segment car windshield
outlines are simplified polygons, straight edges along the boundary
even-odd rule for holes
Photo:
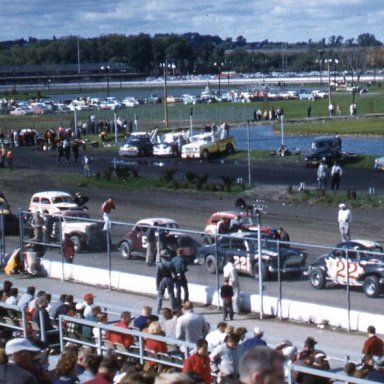
[[[63,203],[72,203],[72,198],[69,196],[57,196],[52,199],[52,200],[54,204]]]

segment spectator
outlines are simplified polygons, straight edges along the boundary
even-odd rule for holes
[[[374,326],[370,325],[367,329],[368,337],[364,343],[362,351],[363,356],[364,355],[370,355],[376,357],[382,357],[384,354],[384,345],[383,340],[379,338],[376,334],[376,330]]]
[[[70,234],[66,233],[64,234],[63,247],[63,254],[64,258],[67,263],[73,263],[73,261],[75,253],[75,246],[70,236]]]
[[[22,309],[26,308],[31,300],[34,298],[35,292],[35,287],[33,286],[29,286],[24,294],[21,295],[17,303],[17,306]]]
[[[124,345],[124,346],[127,350],[133,344],[134,340],[132,335],[125,334],[109,331],[107,334],[106,339],[110,341],[111,343]],[[131,319],[131,313],[127,311],[123,311],[121,314],[121,320],[118,322],[113,325],[124,329],[131,329],[130,325]]]
[[[32,321],[40,326],[40,331],[44,330],[45,332],[54,330],[54,328],[49,317],[48,311],[46,310],[48,303],[46,297],[42,296],[36,300],[36,309],[32,315]],[[58,334],[52,334],[46,336],[46,340],[51,343],[58,341]]]
[[[167,344],[163,341],[147,338],[144,341],[144,348],[145,350],[157,353],[159,352],[166,353],[167,351]],[[164,332],[162,331],[160,323],[157,321],[153,321],[148,327],[148,334],[153,335],[164,336]],[[159,371],[160,367],[156,362],[150,361],[147,360],[144,365],[144,370],[153,373]]]
[[[234,313],[233,312],[233,303],[232,301],[234,294],[233,286],[229,285],[229,277],[225,277],[224,279],[224,283],[220,288],[220,295],[222,299],[223,303],[223,320],[226,322],[228,315],[230,320],[233,320]]]
[[[199,339],[196,344],[196,351],[192,354],[184,361],[183,366],[182,372],[194,379],[201,381],[205,384],[211,384],[211,376],[210,361],[208,353],[208,342],[204,339]]]
[[[28,339],[22,338],[14,338],[6,343],[5,352],[8,357],[8,361],[4,364],[0,364],[0,383],[9,384],[13,383],[24,384],[40,384],[34,372],[34,364],[33,360],[41,350],[31,343]]]
[[[100,344],[102,341],[106,339],[106,337],[107,331],[103,329],[99,329],[98,327],[94,327],[92,331],[93,336],[93,340],[94,338],[96,344]],[[108,317],[107,313],[103,312],[100,312],[96,314],[96,320],[99,326],[100,325],[106,325],[108,322]]]
[[[289,249],[290,247],[290,237],[288,233],[288,232],[285,231],[284,228],[280,227],[277,230],[277,239],[283,243],[281,243],[279,244],[281,249],[282,248]]]
[[[142,309],[141,315],[135,318],[134,323],[133,322],[134,327],[139,329],[141,331],[146,328],[149,324],[149,320],[152,315],[152,308],[148,306],[144,306]]]
[[[346,205],[343,203],[339,205],[338,217],[339,229],[342,241],[346,241],[350,240],[350,225],[352,221],[352,214],[350,210],[351,209],[347,209]]]
[[[169,308],[162,308],[161,312],[163,317],[163,320],[161,324],[163,330],[165,334],[168,338],[176,339],[176,326],[177,320],[181,313],[179,309],[177,309],[173,311]]]
[[[229,278],[229,285],[232,286],[233,290],[233,295],[232,299],[233,305],[233,311],[237,314],[241,313],[240,312],[239,302],[240,296],[239,298],[240,290],[240,285],[238,273],[235,267],[234,262],[233,256],[229,256],[225,265],[223,269],[223,277],[225,278]]]
[[[84,176],[88,178],[89,177],[91,176],[90,167],[91,160],[89,156],[86,154],[84,154],[82,161],[82,163],[84,171]]]
[[[52,302],[50,303],[49,304],[47,308],[50,318],[54,318],[57,308],[64,304],[65,300],[66,294],[61,294],[58,301],[57,301],[53,303]]]
[[[99,368],[101,360],[102,357],[92,353],[93,354],[89,354],[84,357],[84,372],[79,375],[78,376],[79,381],[81,384],[86,382],[94,378],[95,378]]]
[[[175,268],[176,274],[175,280],[176,290],[176,303],[180,308],[182,303],[181,298],[181,289],[183,289],[184,297],[183,303],[189,300],[188,282],[186,277],[186,273],[188,270],[185,261],[183,257],[184,253],[184,248],[178,248],[176,252],[176,257],[172,258],[171,262]]]
[[[323,353],[318,353],[311,359],[311,363],[307,364],[311,367],[314,368],[321,370],[329,370],[329,366],[327,356]],[[330,380],[327,378],[323,377],[320,375],[315,375],[307,373],[302,373],[301,376],[301,382],[304,384],[329,384]]]
[[[13,285],[12,281],[6,280],[3,283],[3,288],[1,297],[1,301],[4,302],[5,302],[10,295],[10,291]]]
[[[61,355],[57,363],[55,373],[56,378],[52,384],[79,384],[80,382],[78,378],[75,373],[75,368],[77,360],[77,354],[72,351],[64,351]]]
[[[247,351],[242,357],[239,364],[239,373],[241,384],[284,384],[285,382],[283,364],[284,360],[282,355],[278,352],[268,347],[258,346],[260,347],[253,348]]]
[[[169,253],[165,250],[161,250],[161,262],[157,264],[156,273],[156,278],[157,300],[157,313],[160,314],[161,309],[164,295],[166,289],[171,302],[172,309],[176,309],[176,303],[174,293],[174,281],[176,274],[175,269],[173,265],[169,260]]]
[[[113,383],[113,379],[117,372],[119,368],[118,364],[115,358],[111,357],[104,357],[101,362],[98,371],[97,375],[92,379],[84,383],[89,384],[111,384]]]
[[[317,172],[317,178],[318,186],[319,190],[324,190],[324,192],[327,188],[327,176],[328,168],[324,158],[320,162]]]
[[[158,225],[158,223],[154,221],[153,226],[150,226],[147,230],[146,236],[147,240],[146,258],[146,262],[148,266],[151,266],[155,264],[156,252],[156,244],[157,246],[156,237],[156,228]]]
[[[64,303],[57,308],[54,317],[54,319],[58,319],[59,315],[67,315],[72,316],[74,315],[76,310],[75,307],[73,295],[67,295],[66,294]]]
[[[342,169],[339,164],[335,161],[331,169],[331,190],[333,190],[335,192],[339,190],[341,177],[343,172]]]
[[[231,334],[226,337],[224,344],[220,345],[213,350],[209,356],[212,363],[221,380],[220,383],[230,383],[237,379],[238,375],[238,369],[240,354],[239,348],[238,346],[239,340],[238,336],[234,334]]]
[[[240,352],[244,353],[248,351],[250,349],[254,347],[261,346],[267,346],[267,343],[263,339],[264,331],[257,327],[256,326],[253,330],[253,332],[254,336],[244,341],[241,346],[242,351]]]
[[[10,290],[9,295],[10,296],[6,299],[5,304],[11,305],[15,305],[16,307],[18,300],[18,288],[14,287],[13,286]]]
[[[348,362],[344,367],[344,372],[349,376],[360,378],[362,378],[366,377],[369,371],[364,369],[358,369],[355,363],[351,362]]]
[[[88,318],[92,317],[92,310],[95,306],[94,301],[95,296],[91,293],[87,293],[83,296],[84,312],[83,314],[85,319],[90,319]]]
[[[384,359],[381,358],[377,360],[374,365],[374,369],[370,370],[367,375],[366,378],[366,379],[371,381],[384,383]]]
[[[194,313],[193,308],[192,302],[188,301],[183,304],[184,314],[178,318],[176,325],[176,339],[188,341],[192,343],[196,343],[199,339],[204,338],[208,334],[209,327],[204,318],[201,314]]]
[[[225,332],[227,326],[227,322],[219,322],[216,329],[208,333],[204,340],[206,340],[208,344],[208,348],[210,351],[212,350],[219,345],[223,343],[225,338],[227,335]]]

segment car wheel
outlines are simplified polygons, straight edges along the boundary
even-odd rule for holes
[[[309,275],[309,279],[312,286],[317,289],[322,289],[324,288],[326,283],[325,278],[324,272],[320,269],[312,269]]]
[[[204,245],[210,245],[214,243],[214,238],[210,235],[204,235],[202,241]]]
[[[262,281],[266,281],[268,278],[268,272],[265,263],[262,263],[261,266],[261,275]],[[259,280],[259,264],[257,263],[255,263],[252,268],[252,276],[257,280]]]
[[[82,248],[81,240],[79,236],[77,235],[71,235],[70,238],[74,244],[74,249],[76,253],[77,253],[81,252]]]
[[[226,152],[227,154],[231,154],[234,153],[234,149],[233,145],[229,143],[230,144],[227,144],[226,148]]]
[[[216,273],[216,257],[213,255],[208,255],[205,260],[205,268],[209,273],[214,274]]]
[[[132,256],[132,248],[129,242],[127,241],[123,241],[120,246],[121,256],[126,259],[130,259]]]
[[[202,158],[204,159],[208,159],[209,158],[209,154],[208,150],[204,150],[202,153]]]
[[[380,285],[378,278],[375,276],[368,276],[364,281],[363,287],[365,295],[371,298],[375,298],[379,296],[381,288]]]

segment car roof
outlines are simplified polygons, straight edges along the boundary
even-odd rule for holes
[[[356,240],[352,240],[341,243],[338,244],[337,247],[342,247],[344,243],[345,244],[352,244],[360,245],[365,248],[368,248],[381,247],[381,244],[377,242],[370,240],[364,240],[358,239]]]
[[[136,222],[136,225],[149,225],[153,226],[156,221],[159,224],[177,224],[175,220],[168,218],[163,218],[159,217],[161,218],[150,218],[142,219]]]
[[[66,196],[73,197],[69,193],[61,191],[41,191],[43,192],[38,192],[34,194],[33,193],[33,197],[39,197],[44,196],[51,197],[62,196]]]

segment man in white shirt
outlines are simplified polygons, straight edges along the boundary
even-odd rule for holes
[[[350,224],[352,221],[352,216],[351,211],[345,207],[347,206],[343,203],[339,205],[338,218],[339,227],[342,241],[346,241],[350,240]]]
[[[224,343],[224,340],[227,335],[225,331],[227,326],[227,322],[219,322],[216,329],[208,333],[205,339],[207,341],[208,345],[208,350],[211,351],[219,345]]]
[[[229,283],[233,288],[233,292],[234,294],[232,298],[233,308],[234,312],[238,314],[240,313],[239,302],[240,286],[238,273],[235,267],[233,257],[229,257],[226,264],[223,269],[223,275],[224,279],[229,277]]]
[[[342,169],[338,163],[336,162],[334,162],[334,164],[331,169],[331,190],[335,191],[339,190],[340,182],[342,174]]]

